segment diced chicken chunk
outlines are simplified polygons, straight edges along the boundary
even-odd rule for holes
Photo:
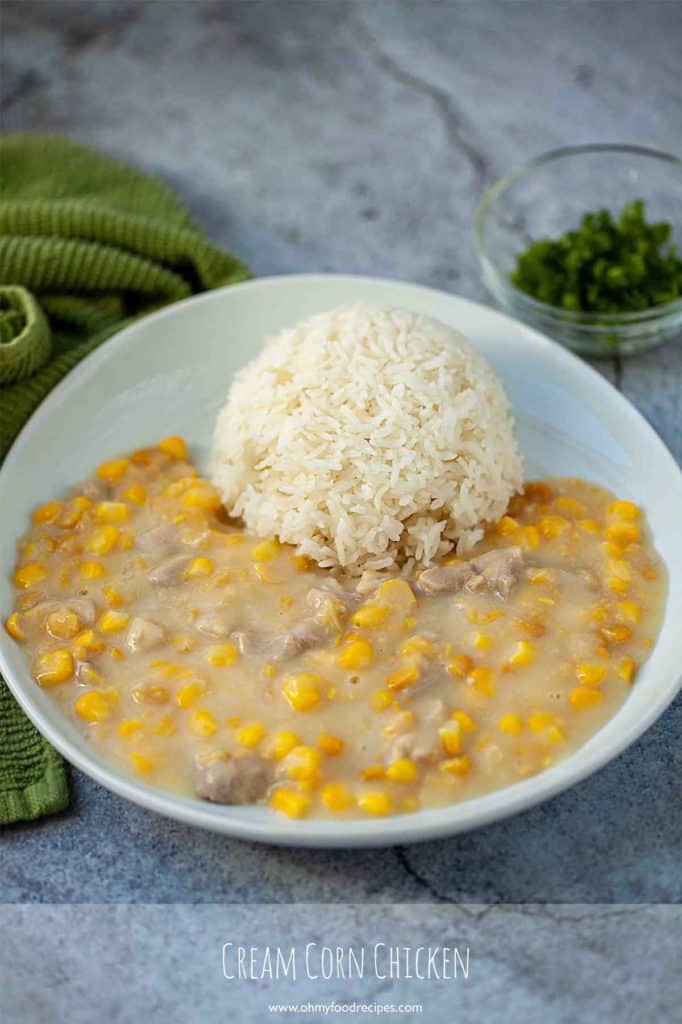
[[[521,547],[514,546],[509,548],[494,549],[459,565],[435,567],[424,571],[419,577],[418,586],[421,591],[428,595],[459,592],[463,589],[473,592],[486,588],[505,600],[520,575],[523,559]]]
[[[340,632],[347,616],[348,608],[347,602],[337,593],[321,588],[311,588],[306,595],[306,604],[314,614],[316,620],[329,633]]]
[[[269,644],[270,656],[274,662],[285,661],[308,649],[322,645],[329,640],[327,631],[315,619],[305,619],[296,624],[290,632],[274,637]]]
[[[229,805],[238,805],[256,802],[264,796],[272,779],[272,772],[270,764],[258,755],[252,754],[236,757],[227,755],[200,760],[196,764],[195,785],[197,795],[202,799],[215,803]]]
[[[125,639],[127,647],[133,652],[149,650],[159,645],[164,637],[164,630],[151,620],[135,616],[128,626]]]
[[[177,549],[179,545],[179,537],[177,529],[172,523],[164,522],[159,525],[145,531],[138,536],[137,545],[141,550],[150,554],[161,555],[167,554]]]
[[[476,571],[483,579],[488,588],[500,598],[507,599],[520,574],[523,563],[523,555],[522,550],[518,545],[505,548],[494,549],[475,558],[472,563]],[[465,585],[473,590],[474,577]]]
[[[159,586],[171,586],[176,585],[182,581],[185,572],[191,560],[191,556],[179,554],[165,560],[147,573],[147,578],[150,582]]]
[[[475,574],[471,563],[466,562],[459,565],[436,567],[426,570],[419,575],[418,586],[421,591],[428,595],[443,593],[455,593],[461,590],[469,579]]]

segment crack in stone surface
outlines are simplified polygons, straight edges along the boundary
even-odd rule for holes
[[[396,82],[424,96],[432,102],[440,117],[450,144],[457,150],[463,153],[470,165],[476,185],[481,188],[489,175],[489,166],[486,158],[473,143],[466,138],[463,127],[464,118],[456,107],[449,93],[404,67],[384,50],[375,36],[363,21],[363,33],[358,36],[365,39],[379,68]]]

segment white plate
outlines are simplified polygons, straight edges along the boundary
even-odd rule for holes
[[[29,676],[21,649],[0,629],[0,667],[18,701],[37,726],[68,760],[111,790],[150,809],[185,822],[240,837],[276,843],[316,846],[389,845],[457,833],[504,817],[558,793],[589,775],[635,741],[669,705],[679,687],[682,608],[682,475],[666,448],[635,409],[597,373],[553,342],[505,316],[455,296],[402,283],[344,276],[307,275],[258,280],[205,294],[170,307],[121,332],[80,364],[46,399],[17,440],[0,473],[0,501],[5,539],[0,564],[0,613],[4,619],[12,604],[13,539],[24,533],[32,507],[86,477],[101,460],[174,432],[186,436],[201,467],[206,463],[213,421],[233,375],[260,347],[263,337],[310,314],[355,301],[408,308],[440,318],[465,333],[481,350],[501,376],[516,413],[518,435],[529,475],[575,475],[591,479],[644,506],[657,548],[668,566],[670,589],[662,632],[628,699],[615,717],[574,755],[539,775],[488,795],[453,806],[383,819],[342,821],[290,820],[261,807],[220,807],[153,788],[123,773],[103,759]]]

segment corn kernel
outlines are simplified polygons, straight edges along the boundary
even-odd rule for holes
[[[9,635],[18,642],[22,642],[27,638],[21,627],[19,615],[17,612],[13,612],[5,621],[5,628]]]
[[[323,732],[318,736],[317,745],[322,752],[331,757],[340,755],[343,750],[345,745],[343,740],[327,732]]]
[[[486,667],[480,667],[472,669],[467,678],[470,683],[477,692],[484,696],[494,696],[495,692],[494,675],[491,669]]]
[[[121,738],[127,739],[138,734],[142,730],[143,726],[141,721],[136,719],[126,719],[121,721],[118,727],[118,733]]]
[[[625,580],[616,576],[607,578],[606,583],[607,587],[613,592],[621,596],[625,595],[629,588],[629,583]]]
[[[470,759],[466,754],[442,761],[439,769],[448,774],[459,776],[463,776],[467,774],[471,771],[472,765]]]
[[[639,605],[629,599],[628,601],[621,601],[617,603],[617,609],[621,617],[632,623],[636,623],[640,620],[641,614],[641,609]]]
[[[271,566],[267,563],[263,562],[255,562],[253,568],[254,572],[259,580],[264,583],[276,583],[281,582],[281,579],[273,573]]]
[[[357,803],[359,808],[366,813],[375,816],[385,816],[391,813],[393,807],[393,803],[390,794],[379,791],[363,793],[358,799]]]
[[[393,703],[393,697],[390,691],[386,690],[377,690],[371,696],[371,703],[374,710],[379,711],[387,710]]]
[[[419,635],[414,635],[405,640],[401,648],[400,654],[405,658],[415,657],[428,657],[434,653],[434,647],[433,643],[424,637]]]
[[[115,501],[102,501],[97,504],[94,509],[94,517],[98,522],[109,523],[121,523],[127,521],[130,516],[130,507],[123,502]]]
[[[476,725],[470,715],[461,710],[454,710],[451,716],[459,725],[462,731],[466,733],[473,733],[476,729]]]
[[[221,503],[220,498],[216,491],[210,486],[206,484],[202,486],[194,486],[185,491],[182,497],[182,504],[187,507],[192,508],[197,508],[205,511],[214,512],[220,508]]]
[[[392,607],[398,607],[405,612],[416,604],[416,599],[409,584],[405,580],[399,579],[391,579],[384,582],[377,588],[376,595],[380,602],[384,602],[388,604]]]
[[[633,502],[622,500],[616,500],[609,505],[607,509],[607,515],[611,518],[631,522],[638,520],[641,514],[639,507]]]
[[[188,683],[181,687],[176,694],[176,700],[179,707],[186,709],[194,705],[199,698],[205,691],[205,686],[200,683]]]
[[[420,676],[419,670],[416,666],[412,665],[397,670],[386,677],[386,684],[389,690],[394,691],[399,691],[408,687],[417,681]]]
[[[605,643],[614,643],[619,644],[627,642],[632,637],[632,631],[629,626],[621,624],[602,628],[601,635]]]
[[[205,660],[216,667],[226,667],[235,663],[239,657],[239,652],[237,648],[234,644],[228,642],[220,644],[213,645],[206,650],[204,654]]]
[[[291,750],[300,745],[300,739],[293,731],[281,731],[274,734],[268,744],[266,750],[267,756],[271,757],[277,760],[283,759]]]
[[[117,632],[122,630],[127,626],[129,619],[128,615],[119,611],[109,610],[103,614],[98,623],[98,628],[103,632]]]
[[[288,777],[297,781],[308,782],[314,782],[318,779],[321,760],[320,751],[313,747],[300,745],[295,747],[287,754],[282,763],[283,770]]]
[[[384,779],[386,776],[386,770],[383,764],[372,764],[361,770],[360,774],[362,779],[365,781],[374,781],[380,779]]]
[[[346,646],[339,654],[339,663],[342,668],[349,670],[357,670],[365,668],[372,662],[374,653],[372,646],[368,640],[364,638],[359,638]]]
[[[277,674],[277,666],[271,663],[267,663],[264,667],[264,673],[267,678],[275,678]]]
[[[329,783],[322,788],[320,795],[322,800],[327,809],[333,812],[342,812],[348,810],[352,805],[353,799],[347,787],[341,783]]]
[[[37,524],[49,524],[54,522],[57,518],[62,510],[62,504],[58,501],[50,501],[37,508],[32,515],[33,522]]]
[[[98,468],[96,474],[99,478],[109,483],[118,483],[128,468],[129,464],[128,459],[118,458],[102,463]]]
[[[14,575],[14,582],[16,586],[26,588],[32,587],[45,579],[46,572],[43,566],[35,562],[33,563],[27,563],[18,569]]]
[[[556,515],[549,515],[539,519],[538,526],[540,533],[547,539],[553,539],[561,535],[568,527],[569,523],[564,517]]]
[[[308,571],[311,566],[309,560],[305,556],[301,555],[292,555],[291,558],[292,563],[299,572],[304,572]]]
[[[178,460],[187,460],[189,456],[187,445],[183,438],[177,435],[173,435],[165,438],[160,441],[157,446],[160,451]]]
[[[412,760],[408,758],[398,758],[389,765],[386,772],[387,777],[392,781],[404,784],[408,784],[417,780],[418,776],[418,769],[416,763]]]
[[[162,493],[166,497],[175,498],[179,497],[189,490],[197,485],[196,474],[183,477],[179,479],[173,480],[165,486]]]
[[[103,640],[91,629],[85,629],[74,637],[74,645],[85,650],[93,654],[100,653],[104,650],[105,645]]]
[[[519,526],[518,521],[512,517],[505,515],[500,519],[495,528],[497,534],[504,537],[509,536],[516,532]]]
[[[267,562],[276,558],[280,551],[280,546],[278,542],[274,540],[265,540],[258,544],[250,551],[250,556],[254,562]]]
[[[540,734],[552,726],[556,724],[555,717],[550,713],[543,711],[532,713],[528,720],[528,724],[531,730],[536,734]]]
[[[413,617],[409,616],[404,619],[404,623],[403,623],[405,630],[409,630],[413,629],[416,625],[417,620]]]
[[[574,709],[580,711],[586,710],[593,707],[603,699],[603,693],[599,690],[588,687],[580,686],[573,689],[569,696],[569,702]]]
[[[573,497],[566,495],[560,495],[554,499],[553,506],[560,512],[573,517],[581,516],[586,510],[585,505]]]
[[[310,808],[310,800],[308,796],[290,788],[282,787],[275,790],[272,794],[269,801],[271,807],[275,810],[291,818],[299,818],[304,816]]]
[[[72,499],[64,508],[59,518],[59,525],[65,528],[73,528],[80,522],[84,515],[92,506],[92,501],[83,494]]]
[[[607,674],[607,668],[601,665],[587,662],[578,662],[576,665],[576,677],[581,685],[595,687],[600,685],[603,681]]]
[[[635,670],[635,663],[633,659],[629,658],[623,658],[618,662],[617,671],[618,676],[625,682],[629,684],[632,682]]]
[[[43,653],[37,658],[33,667],[33,674],[38,683],[43,687],[48,687],[65,682],[72,678],[74,670],[74,661],[70,652],[63,649],[57,649]]]
[[[300,712],[306,712],[311,710],[319,704],[321,699],[320,690],[320,679],[317,675],[309,673],[299,673],[286,676],[283,681],[282,692],[293,709]]]
[[[557,743],[564,741],[564,735],[560,729],[555,725],[551,725],[546,731],[545,736],[550,742]]]
[[[184,574],[186,578],[197,577],[204,577],[210,575],[214,570],[215,566],[211,559],[203,557],[196,557],[191,561]]]
[[[391,610],[389,606],[381,604],[365,604],[354,613],[351,620],[353,625],[366,629],[373,629],[383,624],[390,614]]]
[[[89,722],[100,722],[109,718],[112,713],[112,709],[110,701],[102,691],[98,690],[93,690],[79,696],[75,704],[75,710],[82,718]]]
[[[48,633],[53,637],[59,639],[71,639],[77,634],[80,626],[80,621],[77,615],[65,607],[48,615],[46,619],[46,628]]]
[[[518,538],[521,545],[525,550],[534,550],[541,544],[541,534],[537,527],[533,525],[527,525],[522,527]]]
[[[123,603],[123,598],[117,589],[111,586],[105,586],[102,590],[104,596],[107,602],[110,607],[120,607]]]
[[[493,646],[494,642],[492,638],[489,634],[479,631],[470,636],[470,641],[473,646],[480,650],[488,650]]]
[[[154,763],[148,756],[138,753],[134,753],[130,755],[134,767],[137,772],[141,774],[149,774],[153,769]]]
[[[507,664],[514,668],[530,665],[534,662],[537,656],[537,649],[535,645],[529,641],[523,640],[517,642]]]
[[[168,736],[173,735],[176,731],[176,726],[170,717],[164,715],[154,728],[153,731],[155,735],[164,736]]]
[[[133,504],[141,505],[147,500],[147,491],[145,487],[139,484],[133,484],[125,489],[122,494],[122,498]]]
[[[640,540],[640,530],[638,525],[634,522],[622,521],[616,521],[605,528],[604,535],[606,540],[617,545],[622,548],[624,548],[631,544],[636,543]]]
[[[261,722],[251,722],[239,728],[236,734],[236,741],[247,748],[254,748],[259,745],[266,735],[266,731]]]
[[[539,569],[533,569],[529,570],[529,582],[534,585],[539,585],[553,582],[554,578],[554,575],[551,569],[547,568],[543,568]]]
[[[217,731],[218,726],[215,718],[210,711],[203,709],[197,709],[192,715],[189,724],[189,728],[195,735],[202,736],[207,736],[211,735]]]
[[[123,660],[125,656],[124,652],[120,648],[116,646],[112,646],[108,651],[109,655],[113,660],[118,661]]]
[[[117,542],[120,535],[118,528],[112,525],[104,525],[94,530],[86,542],[87,549],[97,555],[104,555],[110,552]]]
[[[584,532],[594,535],[599,533],[601,528],[599,523],[596,519],[589,518],[577,520],[577,526]]]
[[[459,754],[461,749],[461,729],[459,724],[456,720],[452,720],[438,730],[442,746],[446,754],[453,756]]]
[[[498,725],[499,730],[509,735],[517,736],[523,731],[523,724],[519,716],[513,713],[504,714],[499,720]]]
[[[453,677],[462,679],[466,678],[473,668],[473,661],[467,654],[457,654],[452,658],[447,666],[447,670]]]

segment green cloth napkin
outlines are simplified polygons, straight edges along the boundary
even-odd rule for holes
[[[0,464],[25,421],[55,384],[90,351],[132,320],[193,293],[244,280],[250,273],[237,259],[213,246],[198,230],[184,207],[162,183],[85,146],[63,138],[25,134],[0,137]],[[68,804],[68,792],[63,761],[23,715],[0,677],[0,825],[57,812]]]

